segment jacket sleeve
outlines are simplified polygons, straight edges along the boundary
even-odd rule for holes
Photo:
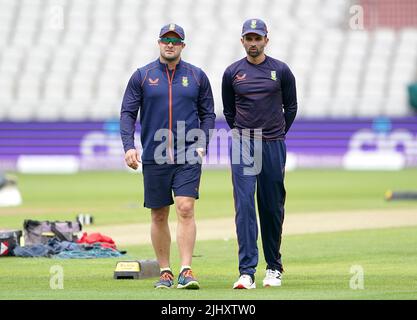
[[[222,93],[223,109],[223,113],[228,124],[231,129],[234,128],[235,117],[236,113],[235,98],[235,94],[232,83],[232,78],[229,69],[226,69],[223,76],[222,83]]]
[[[198,104],[198,114],[200,121],[200,129],[204,132],[206,140],[206,146],[201,145],[200,147],[204,147],[207,148],[210,138],[210,130],[215,127],[215,121],[216,115],[214,111],[214,101],[211,86],[208,77],[202,70],[201,72],[200,85],[199,89]]]
[[[120,121],[120,132],[124,150],[125,152],[130,149],[135,149],[134,140],[135,126],[138,114],[142,101],[141,75],[138,69],[131,77],[127,85],[124,95],[121,108]]]
[[[287,65],[284,65],[281,78],[282,80],[282,84],[283,105],[285,121],[286,125],[285,126],[285,133],[288,132],[295,118],[298,109],[296,91],[296,83],[295,78],[293,74]]]

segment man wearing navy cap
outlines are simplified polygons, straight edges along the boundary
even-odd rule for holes
[[[264,54],[264,50],[269,41],[267,28],[265,22],[259,19],[249,19],[243,23],[241,42],[246,52],[246,57],[230,65],[224,72],[222,83],[223,112],[228,125],[237,133],[233,138],[231,154],[236,150],[241,150],[240,158],[236,162],[231,155],[232,180],[234,193],[236,230],[239,247],[239,278],[233,285],[233,289],[252,289],[256,287],[255,274],[258,263],[258,249],[257,244],[258,232],[254,196],[256,192],[264,256],[267,264],[263,287],[280,286],[283,269],[280,250],[286,191],[284,185],[286,154],[285,137],[295,118],[297,110],[297,104],[295,78],[287,65]],[[251,164],[246,161],[245,154],[256,154],[257,146],[261,146],[258,159]],[[251,165],[254,167],[258,163],[256,170],[247,170]],[[253,134],[254,130],[261,130],[261,135]]]
[[[196,228],[194,214],[194,204],[199,195],[198,191],[200,182],[202,158],[205,154],[209,139],[209,130],[214,128],[215,117],[213,99],[210,83],[205,73],[200,69],[182,60],[181,53],[185,46],[185,34],[183,28],[176,24],[169,24],[162,27],[159,36],[160,55],[158,59],[135,71],[129,81],[122,102],[120,121],[120,129],[125,155],[126,164],[136,170],[142,161],[144,188],[144,206],[151,209],[151,240],[161,271],[160,280],[155,284],[155,288],[171,288],[174,284],[174,277],[170,265],[170,250],[171,238],[168,220],[170,206],[175,203],[171,193],[174,193],[178,221],[177,230],[177,240],[181,262],[177,288],[199,289],[199,284],[191,269],[192,255],[196,237]],[[139,110],[140,110],[141,142],[143,150],[139,161],[139,155],[134,143],[135,126]]]

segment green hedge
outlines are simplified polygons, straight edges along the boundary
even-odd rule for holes
[[[408,86],[409,100],[410,105],[417,111],[417,82],[415,83],[413,83]]]

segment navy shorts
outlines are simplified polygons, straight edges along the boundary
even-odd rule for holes
[[[144,191],[144,207],[151,208],[159,208],[171,205],[174,203],[172,193],[173,192],[175,196],[185,196],[197,199],[199,198],[199,188],[201,173],[201,164],[187,164],[143,164],[142,171],[143,171]]]

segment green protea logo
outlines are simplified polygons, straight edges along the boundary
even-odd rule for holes
[[[188,82],[188,77],[182,77],[182,84],[184,87],[188,87],[189,83]]]
[[[254,29],[257,27],[257,20],[253,19],[255,20],[251,20],[251,28]]]
[[[275,81],[277,80],[276,73],[276,71],[271,71],[271,79]]]

